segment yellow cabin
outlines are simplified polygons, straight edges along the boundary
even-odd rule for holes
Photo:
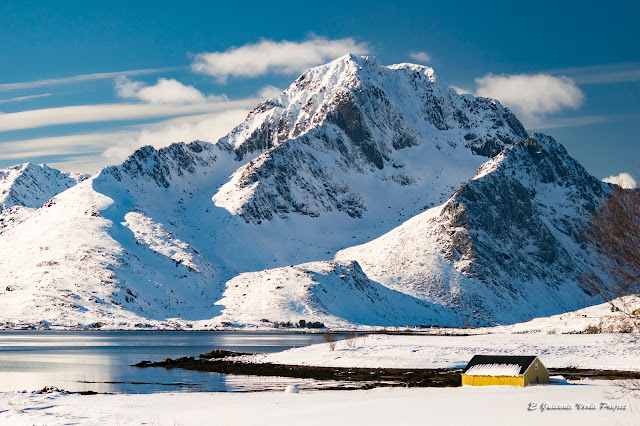
[[[495,385],[525,386],[531,384],[549,384],[549,373],[537,356],[512,356],[490,355],[475,355],[467,365],[462,372],[462,385],[482,386]]]

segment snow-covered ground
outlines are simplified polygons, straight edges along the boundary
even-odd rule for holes
[[[605,333],[623,333],[633,329],[631,320],[618,310],[613,309],[610,303],[603,303],[575,311],[547,317],[535,318],[529,321],[505,326],[477,329],[476,332],[503,333],[545,333],[549,334],[572,333],[580,333],[590,328]],[[611,301],[615,306],[627,312],[633,312],[640,308],[640,295],[631,295]]]
[[[537,334],[497,334],[466,336],[425,336],[371,335],[337,342],[333,351],[327,343],[292,349],[283,352],[237,357],[246,361],[302,365],[348,367],[423,368],[462,368],[476,354],[519,355],[538,355],[547,368],[562,368],[567,367],[624,370],[640,370],[640,347],[632,338],[614,334],[587,334],[553,335],[535,333]]]
[[[255,424],[433,424],[570,424],[593,425],[611,424],[632,425],[640,424],[640,399],[620,395],[620,388],[612,381],[583,380],[522,388],[504,386],[445,388],[386,388],[352,391],[303,391],[298,394],[278,392],[234,393],[187,393],[127,394],[84,396],[55,393],[41,394],[10,392],[0,394],[0,425],[116,424],[187,425],[216,424],[234,425]],[[583,326],[585,321],[608,321],[620,317],[605,304],[576,312],[505,327],[472,330],[481,334],[453,336],[425,335],[390,335],[374,334],[336,343],[334,350],[324,343],[277,353],[239,358],[247,361],[349,367],[439,368],[464,366],[474,354],[537,354],[546,366],[552,368],[571,367],[605,369],[639,370],[640,347],[625,334],[558,334]],[[591,409],[579,409],[578,404],[595,407]],[[541,410],[544,406],[566,408]],[[460,329],[446,332],[464,332]]]
[[[364,391],[320,391],[296,393],[274,392],[248,393],[177,393],[80,396],[55,393],[42,395],[14,393],[0,393],[0,423],[16,425],[44,424],[48,425],[99,424],[201,425],[218,424],[230,425],[261,424],[293,425],[362,424],[378,425],[401,424],[471,424],[478,425],[525,424],[640,425],[640,400],[629,397],[610,399],[610,393],[617,390],[610,382],[586,380],[563,385],[533,386],[524,388],[504,387],[420,388],[382,388]],[[568,409],[543,409],[545,403],[549,406],[568,405]],[[595,406],[595,409],[578,409],[578,403]],[[536,408],[529,411],[532,403],[537,403]],[[609,408],[601,408],[602,403],[609,404]]]
[[[476,354],[538,355],[547,367],[554,368],[572,367],[601,369],[640,370],[640,344],[635,342],[632,334],[582,334],[589,327],[610,331],[616,331],[630,324],[620,312],[613,311],[607,302],[575,311],[506,326],[466,329],[457,328],[422,330],[424,334],[410,335],[394,335],[372,334],[346,341],[338,341],[334,351],[329,350],[329,343],[309,346],[271,354],[260,354],[239,358],[248,361],[303,365],[349,367],[445,368],[462,367]],[[632,310],[637,309],[640,300],[637,295],[614,300],[617,306],[627,305]]]

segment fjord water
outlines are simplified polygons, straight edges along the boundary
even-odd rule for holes
[[[104,393],[149,393],[174,391],[247,391],[285,388],[287,384],[295,383],[303,387],[322,387],[322,383],[306,380],[271,377],[241,376],[174,369],[131,367],[141,360],[159,361],[166,357],[175,358],[186,356],[195,356],[216,349],[224,349],[241,352],[274,352],[321,342],[324,336],[317,334],[302,334],[275,332],[150,331],[0,331],[0,391],[32,391],[48,386],[55,386],[70,392],[93,391]]]

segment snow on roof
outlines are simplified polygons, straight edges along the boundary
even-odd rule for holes
[[[492,364],[478,364],[473,366],[467,370],[464,374],[474,376],[519,376],[521,367],[519,364],[506,364],[494,363]]]
[[[536,360],[536,356],[499,355],[474,355],[462,372],[464,374],[470,374],[467,372],[476,366],[483,366],[508,365],[510,366],[515,365],[519,367],[518,372],[510,375],[519,375],[524,374],[529,366]],[[483,373],[481,374],[483,375],[494,375],[494,374]],[[507,375],[506,373],[502,374],[495,374],[495,375]],[[475,375],[482,375],[479,373],[476,373]]]

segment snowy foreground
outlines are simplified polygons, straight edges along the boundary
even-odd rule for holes
[[[521,388],[504,386],[447,388],[383,388],[353,391],[304,391],[298,394],[281,392],[235,393],[188,393],[128,394],[83,396],[57,393],[44,394],[9,392],[0,394],[0,424],[111,424],[192,425],[225,424],[297,424],[513,424],[515,418],[519,424],[579,424],[584,425],[621,424],[640,425],[640,399],[620,394],[620,388],[612,381],[586,380],[567,382],[557,378],[552,385]],[[245,361],[338,366],[427,368],[462,367],[475,353],[513,354],[536,354],[549,367],[572,367],[630,370],[639,370],[637,345],[622,335],[605,334],[593,335],[559,335],[537,333],[533,334],[497,334],[466,336],[403,336],[373,335],[338,342],[333,350],[325,343],[266,355],[244,356]]]
[[[609,393],[616,390],[610,382],[586,380],[565,385],[533,386],[523,388],[501,387],[423,388],[381,388],[365,391],[316,391],[297,394],[280,392],[248,393],[173,393],[138,395],[107,395],[85,396],[54,394],[39,395],[12,393],[0,394],[0,424],[48,424],[94,424],[207,425],[266,424],[289,425],[309,424],[313,425],[342,424],[475,424],[513,424],[516,418],[518,424],[565,424],[598,425],[610,424],[631,425],[640,424],[640,400],[628,397],[610,400]],[[593,409],[578,409],[577,404],[592,405]],[[569,407],[564,409],[543,409],[560,406]]]
[[[334,350],[330,349],[329,342],[275,353],[236,357],[244,361],[321,366],[346,367],[422,368],[462,368],[476,354],[517,355],[537,355],[548,368],[563,368],[567,367],[640,371],[640,346],[629,337],[618,334],[583,334],[553,335],[537,333],[535,334],[496,334],[465,336],[410,336],[370,335],[349,340],[336,342]]]

